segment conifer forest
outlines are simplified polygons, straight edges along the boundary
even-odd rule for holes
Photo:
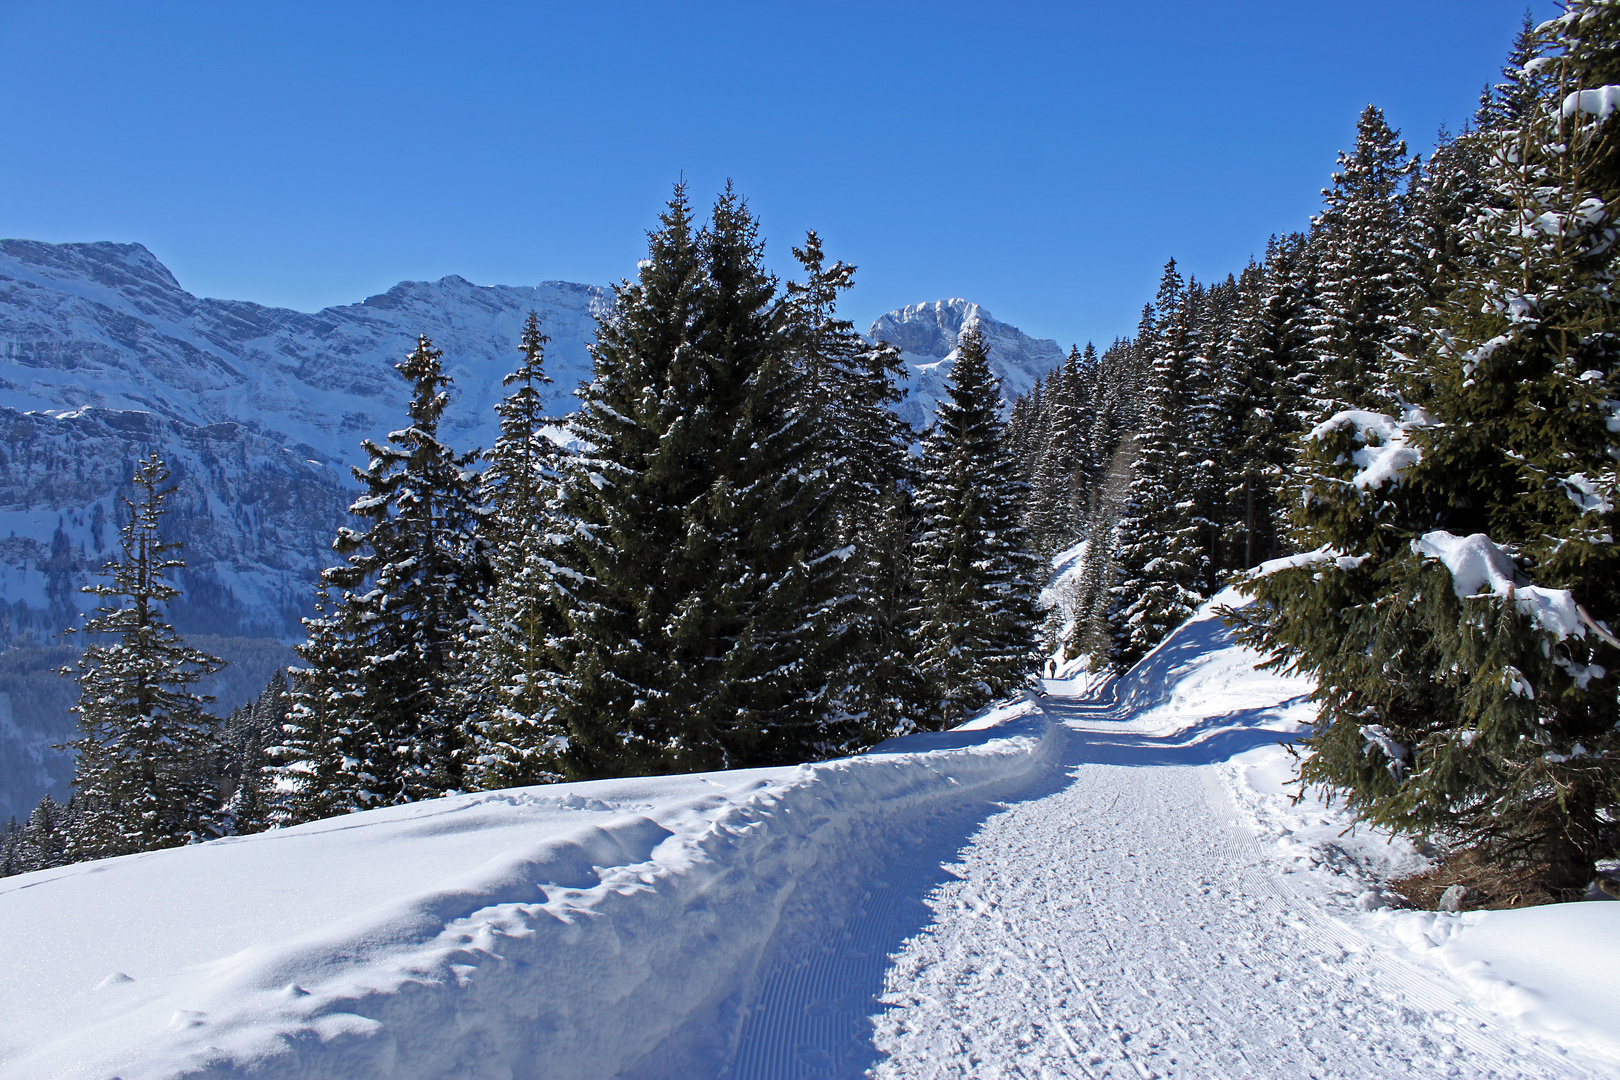
[[[1335,791],[1363,820],[1526,875],[1550,898],[1573,896],[1620,847],[1620,567],[1615,546],[1620,479],[1620,310],[1615,258],[1620,219],[1620,7],[1576,0],[1562,19],[1524,29],[1469,125],[1418,155],[1370,104],[1328,178],[1318,214],[1221,279],[1194,281],[1169,258],[1131,337],[1079,345],[1029,393],[1008,401],[971,326],[958,342],[946,396],[926,431],[897,417],[899,348],[863,337],[838,310],[856,272],[811,232],[790,249],[797,270],[784,281],[766,270],[760,221],[729,185],[705,208],[678,184],[600,323],[573,412],[547,413],[547,327],[534,315],[514,343],[494,445],[456,448],[441,429],[454,366],[426,336],[396,366],[410,405],[386,440],[365,442],[348,524],[336,534],[298,657],[254,702],[219,718],[194,685],[221,662],[185,643],[166,619],[186,550],[163,526],[169,471],[156,454],[140,463],[92,612],[77,632],[77,770],[71,802],[44,801],[0,838],[0,875],[171,846],[473,790],[817,761],[860,752],[896,735],[950,728],[1056,672],[1123,673],[1229,585],[1256,599],[1225,614],[1274,667],[1314,678],[1318,722],[1301,746],[1300,780]]]

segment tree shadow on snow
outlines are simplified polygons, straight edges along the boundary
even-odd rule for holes
[[[819,866],[803,878],[783,914],[778,931],[763,957],[735,1055],[720,1075],[727,1080],[823,1080],[864,1076],[882,1057],[874,1044],[874,1017],[884,1012],[885,975],[901,945],[936,922],[936,911],[927,901],[940,886],[960,878],[948,870],[988,818],[1013,803],[1043,797],[1070,783],[1062,769],[1043,769],[1036,775],[928,814],[901,814],[890,820],[873,820],[849,848],[832,853],[838,865]],[[984,732],[965,732],[973,743],[983,742]]]
[[[1282,706],[1256,710],[1242,710],[1204,719],[1193,726],[1171,734],[1159,735],[1123,730],[1118,731],[1070,730],[1063,760],[1065,765],[1106,764],[1129,766],[1196,766],[1222,762],[1254,748],[1298,740],[1306,733],[1292,730],[1292,725],[1281,716]]]

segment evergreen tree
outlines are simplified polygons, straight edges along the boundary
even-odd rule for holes
[[[76,823],[76,813],[71,807],[59,804],[48,794],[43,796],[24,824],[19,825],[14,818],[9,821],[0,839],[0,877],[47,869],[92,857],[82,852],[74,853],[69,849]]]
[[[290,821],[437,796],[463,787],[463,731],[452,705],[454,643],[465,633],[471,606],[487,583],[487,556],[478,534],[479,506],[470,469],[474,454],[456,454],[438,438],[438,424],[450,397],[439,351],[423,336],[414,352],[395,367],[412,386],[408,427],[390,433],[387,446],[366,439],[369,467],[353,470],[364,491],[349,510],[370,524],[365,531],[341,528],[333,548],[347,560],[323,572],[317,616],[306,621],[310,637],[299,649],[308,666],[297,685],[287,739],[276,751]]]
[[[222,818],[222,830],[229,834],[242,835],[262,831],[271,825],[276,815],[276,795],[269,781],[272,768],[269,749],[280,744],[291,713],[291,691],[287,672],[278,670],[255,700],[236,708],[225,720],[220,729],[221,781],[227,792]]]
[[[162,539],[161,524],[170,472],[154,451],[138,467],[133,478],[136,498],[120,497],[128,518],[120,531],[120,556],[103,569],[107,582],[83,587],[102,601],[80,630],[113,640],[89,644],[75,668],[62,669],[79,682],[79,738],[70,745],[76,753],[74,784],[78,809],[69,848],[75,859],[151,850],[205,839],[216,830],[219,794],[210,782],[212,739],[218,722],[204,710],[209,700],[190,689],[201,679],[223,668],[223,661],[187,646],[163,616],[166,606],[180,594],[169,576],[185,564],[178,556],[179,542]]]
[[[1199,588],[1206,578],[1206,552],[1194,514],[1190,454],[1186,453],[1189,425],[1189,369],[1197,342],[1188,314],[1184,284],[1172,259],[1166,266],[1155,305],[1144,316],[1144,329],[1137,337],[1138,346],[1151,358],[1145,393],[1146,417],[1137,438],[1132,482],[1119,525],[1117,580],[1111,590],[1115,602],[1109,620],[1114,629],[1116,663],[1128,668],[1190,615],[1202,598]]]
[[[819,236],[811,231],[804,247],[792,250],[805,272],[805,282],[787,285],[799,364],[807,372],[807,392],[824,457],[818,464],[830,480],[837,548],[842,549],[845,592],[840,618],[845,627],[846,685],[838,694],[842,709],[872,742],[909,729],[924,709],[924,689],[910,654],[914,587],[910,553],[915,523],[912,500],[918,477],[909,449],[918,436],[892,409],[902,398],[898,385],[905,368],[898,349],[884,342],[870,343],[836,312],[837,298],[851,287],[855,268],[840,262],[827,267]]]
[[[973,711],[1014,690],[1025,677],[1032,658],[1036,623],[1034,604],[1040,567],[1021,523],[1023,496],[1028,487],[1018,477],[1018,464],[1003,443],[999,383],[990,371],[982,337],[971,325],[962,331],[947,393],[925,443],[918,507],[923,521],[916,555],[921,609],[916,663],[932,684],[937,706],[931,723],[944,728],[966,719]]]
[[[1264,265],[1250,267],[1239,280],[1237,313],[1225,352],[1222,410],[1233,436],[1225,469],[1229,485],[1227,492],[1233,511],[1230,568],[1247,568],[1279,555],[1286,544],[1285,481],[1295,442],[1315,419],[1309,417],[1310,398],[1301,380],[1308,371],[1309,312],[1308,245],[1300,235],[1270,240]]]
[[[1321,413],[1350,408],[1386,407],[1396,399],[1396,370],[1416,346],[1412,315],[1421,306],[1411,246],[1403,229],[1403,190],[1415,168],[1404,143],[1388,125],[1379,109],[1369,104],[1358,121],[1356,147],[1352,153],[1341,153],[1333,187],[1324,191],[1325,209],[1313,222],[1319,280],[1313,346],[1318,356],[1317,387]]]
[[[1048,557],[1071,546],[1082,534],[1087,501],[1086,449],[1094,417],[1089,379],[1096,365],[1095,349],[1088,343],[1084,354],[1072,347],[1063,365],[1052,373],[1047,381],[1040,443],[1034,446],[1034,464],[1025,469],[1031,487],[1025,523],[1037,552]]]
[[[472,755],[473,786],[495,788],[553,782],[562,778],[561,754],[568,742],[547,704],[546,686],[556,675],[549,643],[561,630],[550,550],[558,530],[552,513],[560,448],[544,433],[550,419],[544,414],[539,388],[551,381],[544,371],[544,346],[549,339],[541,332],[537,314],[529,314],[521,341],[522,364],[502,381],[511,391],[497,407],[501,432],[486,458],[483,488],[493,575],[489,596],[477,603],[461,672],[462,715],[477,717]]]
[[[1485,133],[1487,191],[1427,342],[1426,367],[1405,386],[1416,405],[1399,418],[1339,413],[1311,432],[1306,460],[1317,476],[1296,524],[1301,547],[1320,545],[1312,555],[1254,584],[1263,605],[1246,615],[1251,639],[1277,650],[1277,661],[1316,675],[1320,717],[1301,777],[1341,789],[1364,819],[1471,848],[1560,898],[1574,895],[1592,876],[1594,860],[1616,850],[1612,824],[1620,807],[1620,733],[1613,685],[1620,609],[1616,548],[1615,406],[1620,369],[1616,338],[1614,239],[1620,228],[1620,130],[1608,88],[1620,81],[1620,5],[1581,0],[1533,34],[1536,100]]]
[[[563,470],[559,507],[572,532],[556,556],[559,610],[567,628],[552,644],[560,676],[549,693],[569,745],[562,764],[571,778],[745,766],[811,758],[847,745],[852,735],[837,728],[833,712],[842,663],[833,632],[842,574],[830,477],[807,465],[825,458],[824,432],[816,420],[794,315],[797,306],[762,267],[757,225],[730,187],[716,203],[707,229],[695,230],[684,190],[677,187],[635,283],[624,283],[592,349],[594,373],[572,425],[583,450]]]

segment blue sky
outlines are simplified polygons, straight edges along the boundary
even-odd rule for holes
[[[1037,336],[1101,343],[1131,331],[1167,257],[1205,280],[1240,268],[1271,234],[1304,226],[1364,104],[1377,103],[1417,149],[1429,147],[1441,122],[1459,129],[1499,67],[1526,8],[1521,0],[1297,0],[1269,3],[569,3],[9,3],[0,6],[0,235],[55,241],[111,239],[146,243],[194,293],[312,310],[373,295],[400,280],[459,274],[479,284],[614,280],[631,274],[670,186],[681,174],[705,204],[730,176],[761,218],[771,264],[789,270],[788,250],[810,227],[821,231],[830,253],[862,268],[844,311],[861,325],[894,306],[948,296],[966,296]]]

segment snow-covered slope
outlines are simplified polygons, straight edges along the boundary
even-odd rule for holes
[[[1054,340],[1031,338],[1015,327],[997,320],[980,306],[959,298],[916,304],[887,313],[876,320],[868,331],[868,339],[886,341],[900,348],[908,369],[905,399],[896,411],[919,430],[931,423],[937,404],[945,395],[950,369],[956,358],[961,334],[969,328],[977,328],[984,339],[992,370],[1001,380],[1005,413],[1010,411],[1011,403],[1062,362],[1065,354]]]
[[[0,939],[0,1077],[233,1076],[252,1064],[254,1075],[345,1078],[466,1076],[655,1077],[710,1075],[733,1049],[759,959],[796,892],[839,889],[846,874],[877,868],[894,842],[892,817],[915,823],[938,803],[952,803],[1041,767],[1050,749],[1048,726],[1019,706],[981,721],[982,731],[917,740],[857,759],[793,768],[575,784],[465,796],[359,814],[268,834],[0,879],[0,925],[30,929]]]
[[[1329,844],[1313,820],[1286,819],[1254,774],[1311,715],[1302,681],[1258,673],[1208,607],[1125,677],[1095,697],[1071,698],[1061,681],[951,732],[897,740],[866,756],[811,766],[516,789],[369,812],[280,832],[0,879],[0,962],[0,1078],[191,1077],[604,1078],[902,1076],[1324,1076],[1591,1077],[1620,1075],[1620,1048],[1603,1042],[1620,904],[1464,915],[1447,927],[1448,968],[1406,950],[1388,921],[1435,919],[1370,910],[1361,874],[1411,852],[1376,836]],[[1559,951],[1534,954],[1515,937],[1521,930]]]

